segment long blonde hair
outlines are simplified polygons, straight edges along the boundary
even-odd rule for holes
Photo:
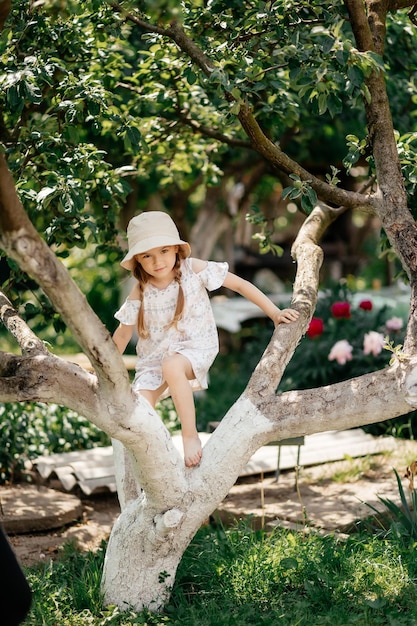
[[[138,315],[137,327],[137,331],[140,338],[149,338],[149,332],[145,325],[144,312],[144,293],[147,283],[149,282],[150,276],[136,259],[134,259],[135,265],[132,273],[138,282],[139,290],[139,297],[141,304]],[[182,275],[181,268],[181,261],[188,257],[180,246],[176,255],[175,264],[173,268],[174,272],[174,281],[178,283],[179,287],[175,312],[172,321],[167,325],[166,330],[177,325],[183,314],[185,302],[184,293],[181,284],[181,279]]]

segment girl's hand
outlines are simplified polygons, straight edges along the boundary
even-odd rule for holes
[[[272,319],[274,323],[275,327],[282,323],[289,323],[297,321],[299,317],[299,312],[294,309],[286,308],[287,309],[278,310]]]

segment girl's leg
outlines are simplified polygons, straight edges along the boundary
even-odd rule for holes
[[[161,395],[165,390],[167,388],[167,384],[164,383],[161,387],[155,390],[151,390],[141,389],[137,390],[151,405],[154,409],[158,400]]]
[[[169,387],[172,398],[181,423],[185,465],[191,467],[198,465],[202,456],[202,448],[196,427],[196,419],[193,393],[189,381],[195,378],[190,361],[183,355],[176,353],[176,354],[165,357],[162,363],[162,369],[164,378]]]

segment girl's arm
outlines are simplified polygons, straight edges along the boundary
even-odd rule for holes
[[[298,319],[299,314],[296,310],[289,308],[281,310],[261,291],[254,285],[248,281],[239,277],[232,273],[228,272],[224,281],[223,286],[241,295],[258,306],[274,323],[275,326],[281,323],[290,323]]]
[[[123,354],[132,336],[135,326],[136,325],[127,325],[120,323],[119,327],[116,330],[113,335],[113,340],[119,350],[120,354]],[[135,283],[127,299],[134,300],[139,298],[138,288],[137,283]]]
[[[128,325],[120,324],[116,330],[113,335],[113,340],[117,347],[120,353],[123,354],[132,336],[134,328],[134,325]]]

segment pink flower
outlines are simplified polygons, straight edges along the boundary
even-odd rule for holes
[[[359,304],[359,308],[360,308],[366,311],[371,311],[373,307],[373,304],[371,300],[362,300]]]
[[[350,307],[350,303],[346,301],[342,301],[340,302],[335,302],[331,305],[331,309],[332,315],[336,318],[350,318],[351,316]]]
[[[373,354],[373,356],[377,356],[382,351],[384,344],[384,337],[382,334],[375,331],[371,331],[364,335],[364,348],[363,350],[365,355]]]
[[[324,330],[324,327],[323,320],[320,318],[313,317],[310,322],[309,327],[307,331],[307,334],[311,339],[322,334]]]
[[[387,320],[385,325],[388,330],[396,331],[400,330],[403,326],[403,321],[401,318],[397,317],[393,317],[388,320]]]
[[[333,346],[328,357],[329,361],[336,360],[339,365],[345,365],[347,361],[352,360],[352,354],[353,346],[346,340],[338,340]]]

